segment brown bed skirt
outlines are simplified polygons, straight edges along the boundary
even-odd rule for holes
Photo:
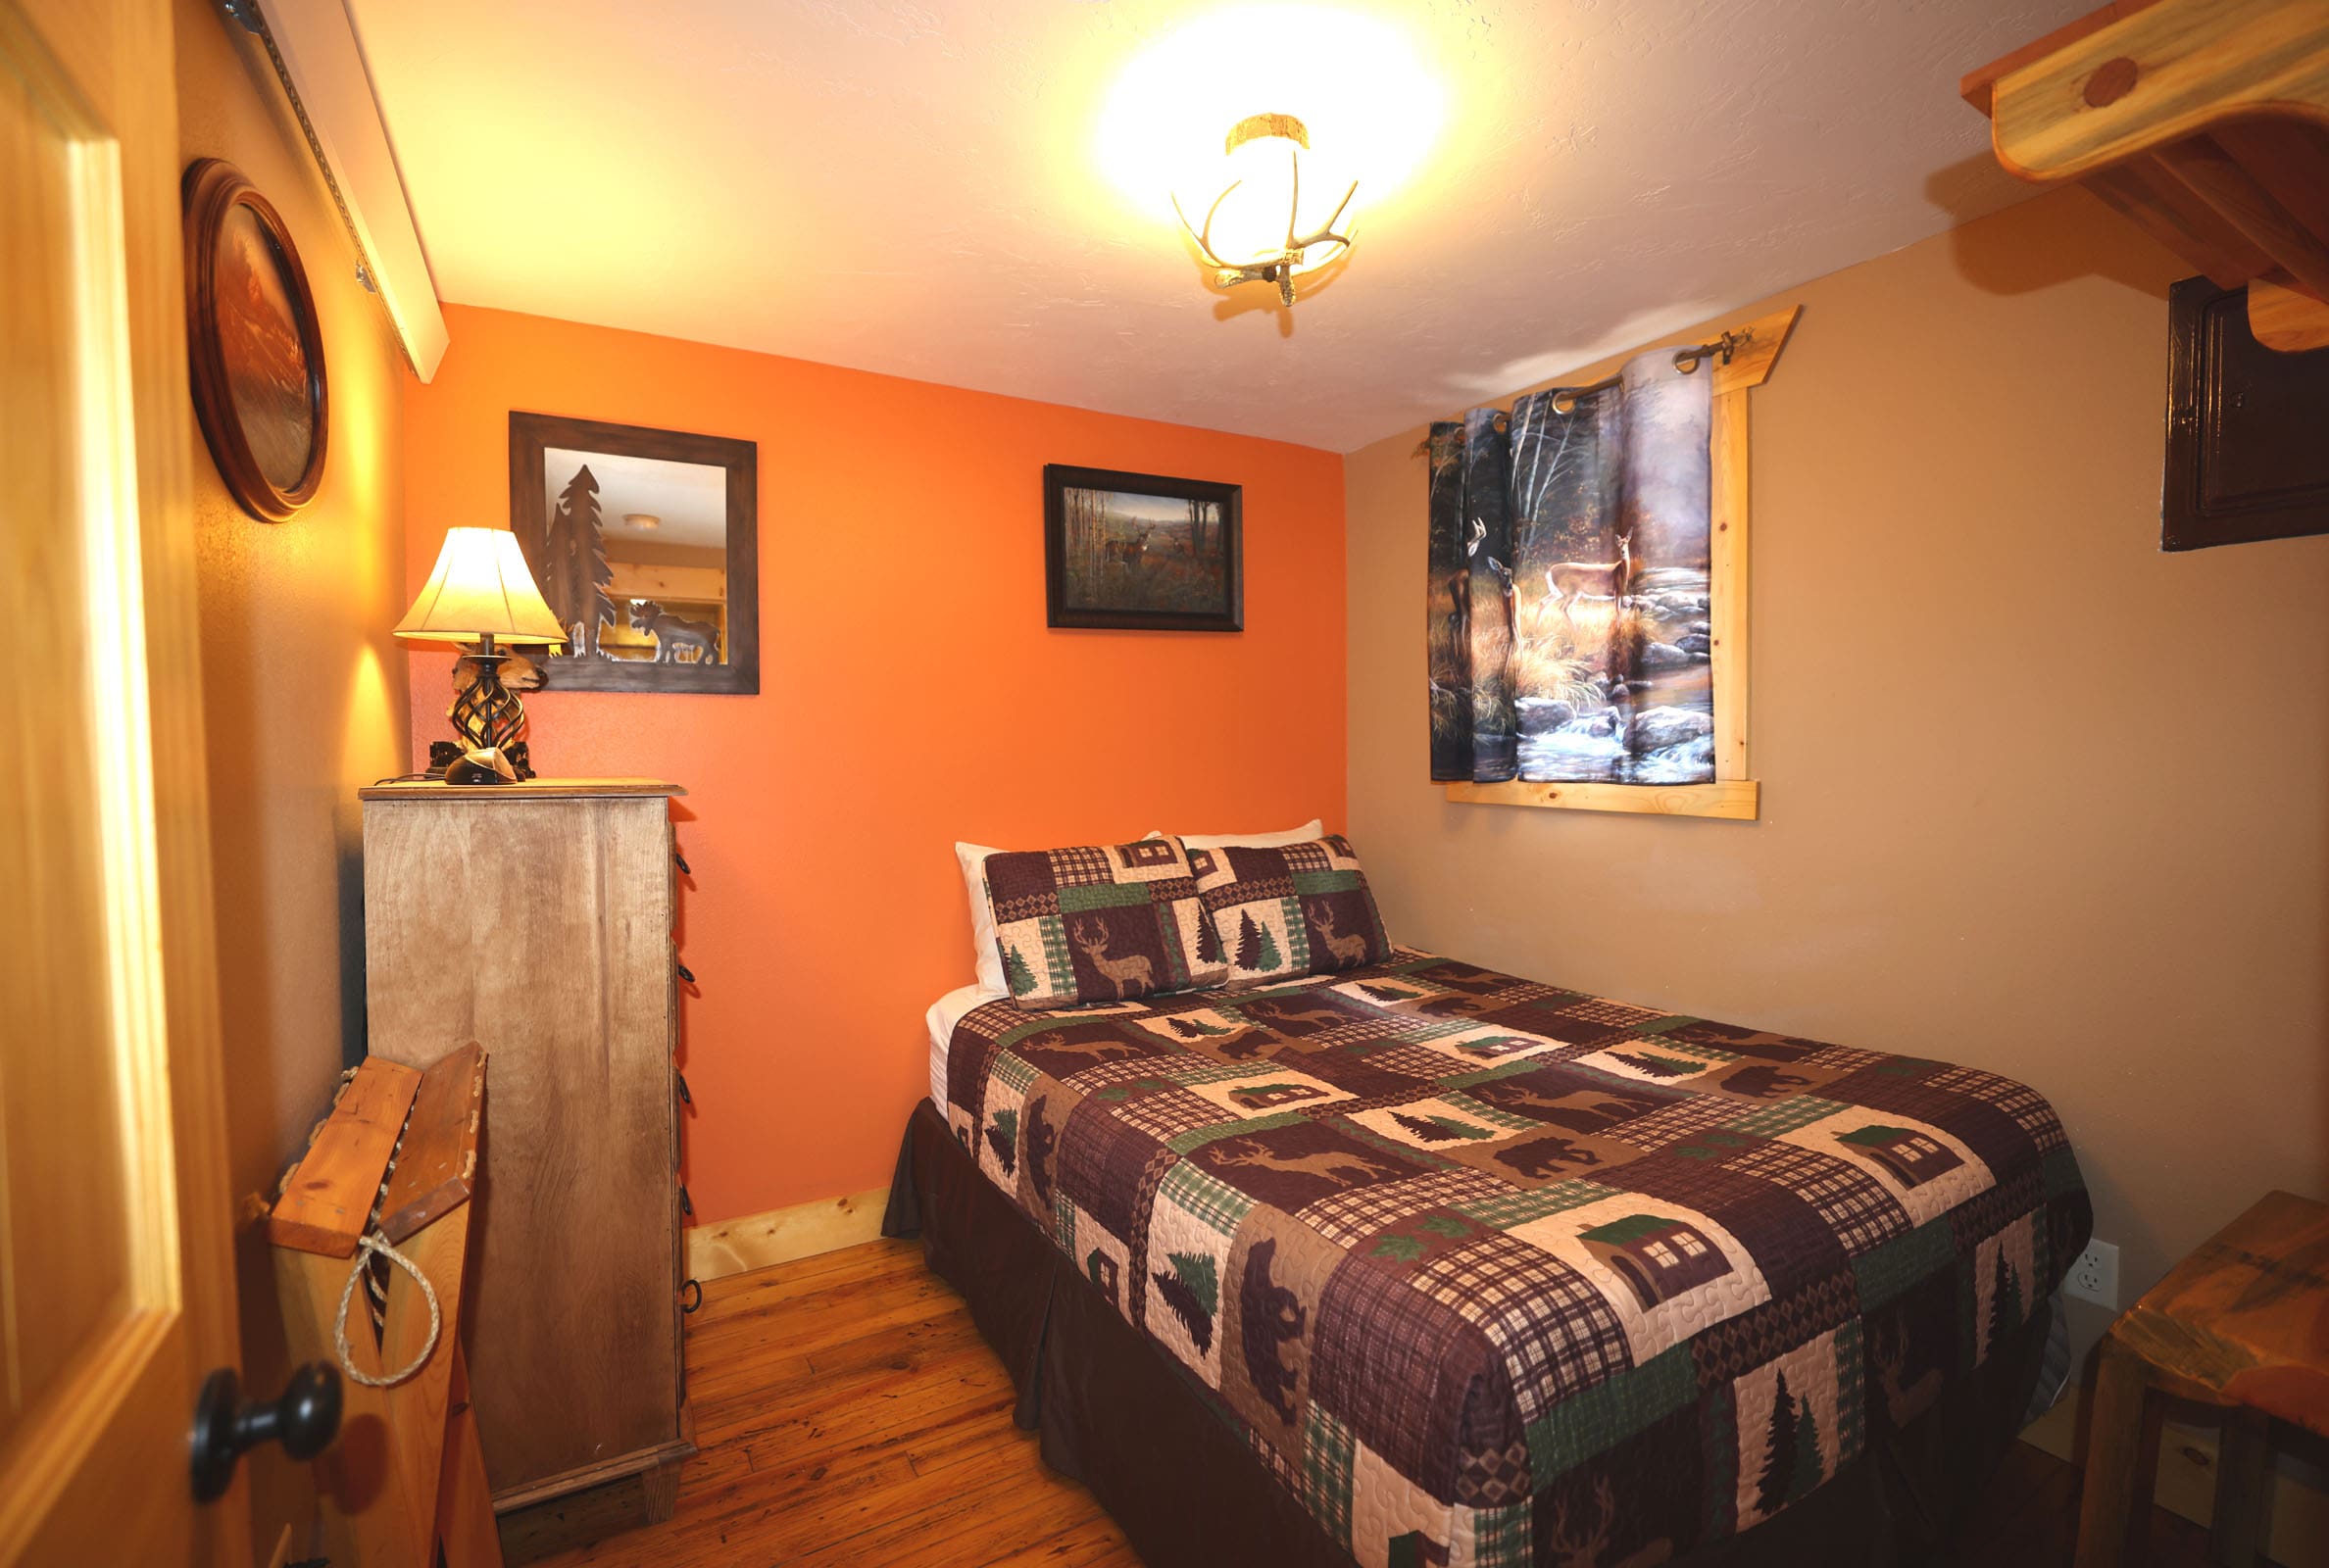
[[[1224,1563],[1269,1564],[1273,1568],[1347,1568],[1353,1560],[1272,1478],[1212,1402],[1212,1394],[1131,1327],[955,1142],[938,1110],[925,1099],[909,1118],[882,1234],[921,1240],[928,1267],[962,1293],[982,1335],[1007,1365],[1019,1395],[1015,1421],[1037,1434],[1044,1462],[1090,1488],[1151,1568],[1215,1568]],[[2037,1381],[2051,1313],[2038,1312],[2011,1342],[1899,1434],[1874,1440],[1863,1455],[1804,1500],[1751,1531],[1677,1560],[1689,1568],[1803,1568],[1815,1564],[1916,1565],[1947,1552],[1951,1522],[1962,1513],[2013,1440]]]

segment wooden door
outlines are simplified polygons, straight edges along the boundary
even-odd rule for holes
[[[189,509],[171,13],[165,0],[0,0],[0,618],[9,650],[0,662],[0,1564],[250,1562],[247,1501],[236,1494],[198,1514],[191,1496],[187,1434],[201,1377],[235,1358]]]

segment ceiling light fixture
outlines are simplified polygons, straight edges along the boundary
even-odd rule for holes
[[[1117,194],[1119,210],[1102,227],[1146,235],[1149,225],[1194,243],[1213,289],[1265,282],[1290,305],[1300,276],[1306,298],[1351,249],[1354,209],[1363,205],[1368,231],[1417,222],[1430,192],[1422,178],[1441,133],[1446,95],[1433,66],[1433,38],[1376,13],[1399,11],[1376,0],[1343,0],[1335,5],[1248,2],[1220,6],[1142,40],[1108,87],[1093,128],[1093,165]]]
[[[634,529],[644,531],[656,530],[660,528],[662,519],[659,515],[640,513],[629,513],[623,514],[622,522]]]
[[[1296,301],[1295,277],[1336,261],[1351,249],[1352,207],[1359,181],[1351,180],[1329,210],[1315,193],[1306,211],[1302,180],[1302,155],[1311,148],[1305,122],[1289,114],[1255,114],[1238,122],[1223,140],[1229,181],[1210,203],[1202,224],[1191,221],[1176,193],[1172,202],[1185,229],[1214,272],[1215,285],[1224,289],[1252,281],[1275,283],[1283,306]]]

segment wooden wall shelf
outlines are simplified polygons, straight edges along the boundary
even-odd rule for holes
[[[2269,347],[2296,351],[2329,344],[2329,0],[2118,0],[1964,76],[1961,95],[1992,119],[1995,156],[2008,172],[2037,183],[2078,181],[2223,289],[2250,285],[2251,329]]]

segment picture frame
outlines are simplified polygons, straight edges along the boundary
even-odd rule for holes
[[[1049,464],[1044,468],[1047,625],[1053,628],[1242,632],[1242,486],[1231,483]]]
[[[284,522],[315,499],[320,489],[328,451],[328,396],[324,351],[317,310],[295,244],[281,216],[234,165],[207,157],[190,163],[180,177],[189,384],[202,435],[223,480],[239,507],[258,521]]]
[[[758,444],[749,440],[513,410],[509,416],[511,525],[545,600],[570,632],[563,651],[530,650],[547,690],[751,695],[761,690],[758,622]]]

